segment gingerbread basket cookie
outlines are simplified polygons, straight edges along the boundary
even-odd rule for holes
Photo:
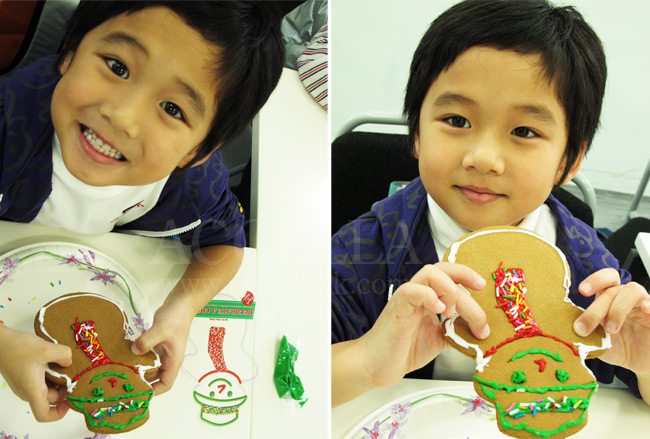
[[[473,382],[478,395],[495,404],[498,428],[505,434],[520,438],[550,437],[563,438],[574,434],[583,428],[587,421],[587,410],[597,387],[596,379],[583,360],[601,355],[610,345],[609,337],[601,327],[584,339],[573,332],[573,322],[584,311],[568,299],[570,280],[569,268],[565,257],[559,249],[535,233],[513,227],[483,228],[466,236],[452,245],[445,255],[445,260],[465,265],[477,271],[487,282],[482,291],[467,290],[485,312],[491,330],[488,339],[480,340],[471,335],[467,322],[457,315],[445,321],[445,336],[458,351],[476,359],[476,371]]]
[[[67,402],[73,410],[83,413],[88,429],[94,432],[105,434],[113,434],[133,430],[146,422],[149,416],[149,405],[154,393],[146,379],[156,372],[160,364],[159,356],[153,352],[140,356],[135,355],[130,351],[131,340],[126,337],[128,327],[126,314],[116,303],[102,296],[90,293],[72,293],[53,300],[42,307],[37,314],[34,324],[36,334],[48,341],[69,346],[72,350],[72,365],[64,368],[56,364],[49,364],[46,374],[49,380],[68,387]]]

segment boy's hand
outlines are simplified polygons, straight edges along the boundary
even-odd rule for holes
[[[362,342],[360,353],[362,354],[361,363],[372,387],[379,387],[391,385],[399,381],[409,372],[424,366],[434,358],[446,347],[442,326],[437,315],[440,313],[447,317],[453,316],[456,311],[467,321],[473,334],[482,339],[490,335],[485,313],[475,301],[457,283],[472,289],[482,289],[486,282],[475,271],[465,266],[445,262],[426,266],[413,276],[411,281],[399,287],[390,299],[372,328],[357,341]]]
[[[132,343],[132,351],[139,356],[153,350],[159,354],[162,365],[150,381],[156,381],[152,385],[156,395],[160,395],[171,389],[183,361],[186,346],[192,320],[195,314],[190,306],[181,300],[167,301],[155,312],[153,326]]]
[[[72,359],[72,353],[69,347],[45,341],[36,335],[22,331],[13,330],[0,324],[0,372],[14,393],[20,398],[28,402],[35,419],[40,422],[49,422],[61,419],[70,408],[64,398],[68,390],[62,385],[58,390],[47,386],[45,379],[45,370],[48,363],[56,363],[64,367],[70,366]]]
[[[582,295],[588,297],[596,295],[595,300],[574,323],[574,330],[578,335],[585,336],[591,333],[599,324],[603,323],[605,330],[611,334],[612,348],[600,357],[603,361],[629,369],[640,375],[650,375],[650,297],[645,289],[634,281],[624,285],[620,285],[620,277],[617,271],[613,269],[603,269],[591,275],[580,284],[579,290]]]

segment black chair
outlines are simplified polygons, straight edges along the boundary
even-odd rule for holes
[[[650,219],[642,217],[637,217],[630,220],[617,230],[612,233],[610,237],[605,240],[604,244],[609,251],[615,256],[620,263],[621,267],[629,271],[634,281],[645,286],[647,290],[650,286],[650,281],[648,272],[642,262],[635,247],[635,241],[638,233],[643,232],[650,233]]]
[[[340,136],[333,141],[331,149],[331,184],[332,234],[344,225],[370,210],[373,203],[387,197],[391,181],[409,181],[418,176],[418,163],[409,150],[406,135],[362,132],[350,132]]]

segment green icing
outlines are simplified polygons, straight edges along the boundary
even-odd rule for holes
[[[521,384],[527,381],[527,379],[523,371],[521,370],[516,370],[513,374],[511,378],[511,381],[516,384]]]
[[[96,387],[93,391],[93,396],[99,397],[103,395],[104,393],[101,387]]]
[[[522,357],[529,354],[541,354],[546,355],[550,357],[559,362],[564,362],[560,354],[554,354],[547,350],[541,349],[529,349],[531,350],[526,350],[518,353],[513,356],[509,361],[513,361]]]
[[[77,409],[84,410],[83,412],[88,421],[88,425],[92,427],[106,427],[118,430],[122,430],[147,416],[148,408],[148,404],[152,397],[154,392],[151,390],[149,391],[136,393],[109,398],[87,398],[66,396]],[[149,399],[144,402],[146,402],[141,409],[144,410],[142,414],[134,416],[131,420],[123,424],[118,424],[110,423],[108,419],[99,421],[93,418],[90,413],[83,409],[83,403],[87,402],[91,403],[107,401],[115,401],[126,398],[141,396],[142,395],[149,395]]]
[[[569,373],[565,370],[558,369],[556,372],[556,377],[558,380],[559,381],[563,383],[569,379]]]
[[[127,376],[124,374],[113,372],[106,372],[108,373],[101,374],[94,377],[90,382],[91,383],[106,376],[117,376],[124,379],[127,379]]]
[[[534,393],[545,393],[549,391],[575,390],[578,389],[594,389],[598,386],[596,382],[586,384],[564,385],[539,387],[537,388],[528,387],[521,385],[513,385],[501,384],[495,381],[491,382],[480,378],[474,375],[474,379],[480,383],[497,390],[506,390],[508,393],[522,389],[527,392]]]
[[[482,385],[481,387],[484,394],[489,398],[494,400],[495,398],[496,400],[496,395],[494,391],[487,388],[486,386]]]

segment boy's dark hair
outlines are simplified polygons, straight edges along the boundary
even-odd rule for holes
[[[123,13],[130,14],[149,7],[160,6],[167,7],[179,16],[210,43],[220,47],[219,58],[214,64],[215,81],[218,79],[218,90],[215,99],[217,111],[206,137],[198,147],[196,157],[184,167],[188,168],[213,152],[216,147],[232,140],[244,130],[267,100],[279,80],[284,62],[284,45],[281,34],[279,13],[272,2],[256,1],[107,1],[82,0],[68,23],[56,64],[57,69],[68,54],[75,51],[86,34],[104,22]]]
[[[579,155],[581,144],[586,140],[588,149],[598,127],[607,74],[605,56],[600,40],[578,11],[571,6],[555,7],[545,0],[466,0],[450,8],[433,22],[423,37],[413,57],[405,97],[404,112],[408,119],[410,147],[414,147],[419,122],[421,105],[431,85],[442,71],[448,68],[460,54],[474,46],[485,46],[503,50],[512,50],[521,54],[540,54],[542,61],[542,67],[549,82],[554,81],[558,99],[565,110],[568,138],[565,154],[565,168],[560,183],[564,180]]]

